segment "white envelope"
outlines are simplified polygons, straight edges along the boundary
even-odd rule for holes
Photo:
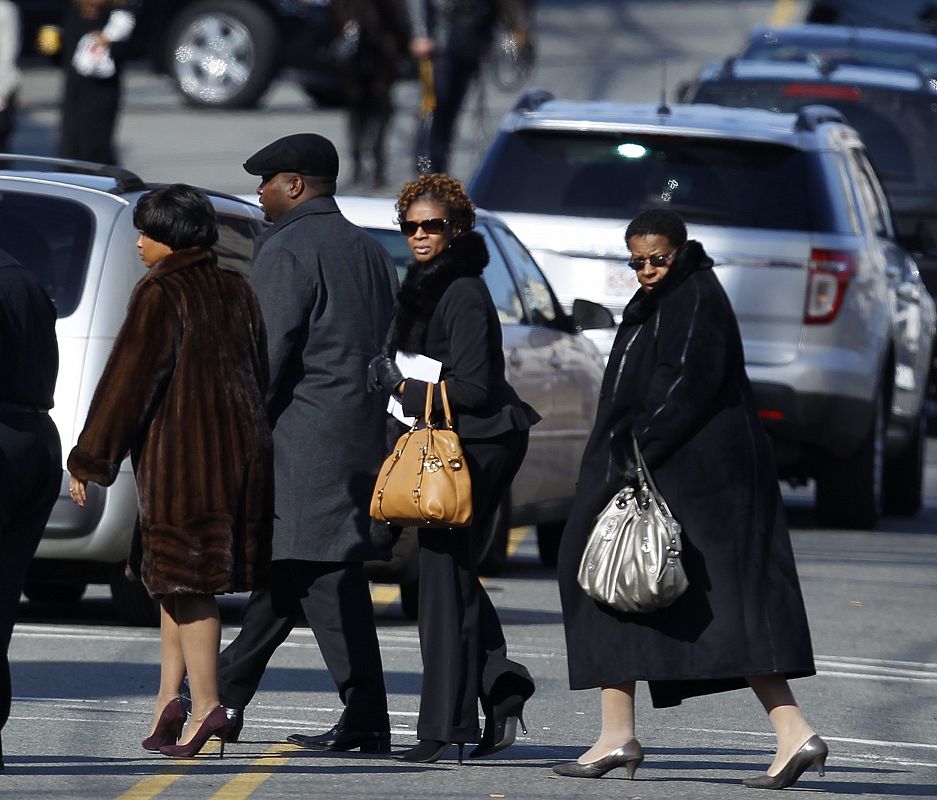
[[[421,354],[414,353],[398,352],[395,361],[405,377],[427,382],[438,383],[441,372],[442,363]],[[404,415],[401,402],[393,394],[388,401],[387,412],[408,426],[412,426],[416,422],[416,417],[408,417]]]

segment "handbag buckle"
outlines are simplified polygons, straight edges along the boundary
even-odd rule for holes
[[[436,455],[434,454],[424,458],[423,462],[423,466],[425,470],[431,473],[434,473],[440,470],[443,466],[443,461]]]

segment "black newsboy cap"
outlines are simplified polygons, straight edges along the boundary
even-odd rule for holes
[[[244,162],[244,168],[248,173],[261,176],[284,172],[290,172],[332,180],[337,178],[339,166],[338,155],[333,143],[328,139],[320,135],[312,133],[300,133],[283,137],[262,148]]]

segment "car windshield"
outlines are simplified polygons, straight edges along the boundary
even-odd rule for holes
[[[498,211],[629,220],[645,207],[668,207],[682,214],[688,222],[742,227],[798,230],[827,230],[826,216],[803,200],[820,194],[808,192],[811,171],[804,152],[772,143],[662,135],[604,133],[592,134],[533,130],[500,135],[473,184],[473,198],[479,205]]]
[[[769,33],[751,42],[738,58],[746,60],[825,64],[843,64],[915,71],[919,71],[929,76],[937,75],[937,39],[930,46],[903,43],[899,48],[892,44],[856,41],[852,42],[821,42],[814,36],[799,37],[793,34],[774,35]]]
[[[78,305],[85,276],[94,232],[94,219],[92,213],[81,204],[64,199],[17,192],[1,191],[0,196],[0,246],[38,277],[40,282],[55,304],[59,318],[69,316]]]
[[[863,139],[874,167],[884,182],[913,183],[937,188],[937,162],[933,157],[933,132],[937,123],[937,97],[924,93],[899,91],[891,89],[818,82],[765,81],[755,82],[735,81],[701,86],[693,101],[740,107],[753,107],[782,112],[794,112],[807,103],[818,103],[831,106],[842,113]]]

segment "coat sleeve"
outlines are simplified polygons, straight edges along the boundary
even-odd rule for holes
[[[489,328],[488,299],[485,293],[456,281],[443,295],[435,313],[442,315],[448,341],[450,362],[444,365],[447,392],[452,412],[471,411],[484,405],[489,394],[491,367],[489,351]],[[425,406],[426,382],[408,379],[402,399],[403,412],[409,416],[421,416]],[[441,410],[441,401],[438,391],[434,399],[434,409]]]
[[[300,345],[308,331],[310,309],[315,300],[316,290],[309,271],[291,250],[282,247],[272,246],[268,243],[259,253],[251,273],[251,282],[258,299],[265,323],[269,370],[269,388],[267,394],[268,401],[277,395],[291,355]]]
[[[157,281],[144,279],[135,289],[130,301],[127,316],[118,334],[101,378],[95,390],[84,427],[67,461],[68,471],[77,478],[108,486],[116,479],[120,464],[135,444],[142,440],[162,399],[175,367],[181,329],[177,311]]]
[[[642,454],[649,467],[656,468],[693,435],[712,413],[739,351],[733,344],[737,336],[737,328],[732,310],[723,292],[710,291],[703,281],[692,280],[685,283],[680,294],[661,304],[657,325],[655,366],[644,402],[634,419],[632,429]],[[630,448],[630,435],[613,438],[613,451],[620,464],[632,460],[624,455],[623,448]]]

